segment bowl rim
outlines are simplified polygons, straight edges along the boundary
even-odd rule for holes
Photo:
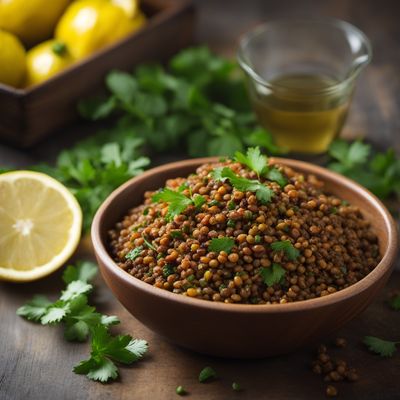
[[[99,260],[99,263],[121,279],[128,285],[132,285],[150,295],[157,296],[165,300],[179,302],[182,306],[197,307],[212,311],[222,311],[234,313],[247,313],[263,314],[288,313],[328,306],[338,303],[366,290],[393,268],[393,262],[396,256],[398,248],[398,233],[394,220],[385,206],[376,196],[356,182],[337,173],[316,165],[307,162],[277,157],[270,157],[271,162],[288,166],[295,169],[297,167],[304,170],[308,174],[314,174],[322,180],[332,180],[340,183],[352,191],[361,192],[362,196],[377,210],[384,222],[388,235],[388,239],[384,255],[376,267],[367,275],[359,281],[348,287],[326,296],[295,302],[280,304],[237,304],[217,302],[188,297],[155,287],[132,276],[117,265],[109,254],[101,238],[101,232],[103,217],[107,210],[127,188],[140,182],[145,181],[154,175],[167,170],[171,170],[193,166],[194,169],[203,164],[217,162],[220,157],[205,157],[188,159],[165,164],[148,170],[138,176],[131,179],[112,192],[102,204],[96,213],[91,227],[91,237],[95,253]]]

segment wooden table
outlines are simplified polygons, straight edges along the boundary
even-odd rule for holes
[[[74,344],[64,341],[60,327],[45,327],[27,322],[15,315],[15,310],[34,294],[41,292],[54,297],[61,288],[61,273],[30,285],[0,283],[0,400],[35,399],[148,399],[153,400],[178,398],[174,388],[182,384],[190,393],[189,399],[313,399],[324,398],[325,385],[320,377],[311,373],[309,365],[317,344],[290,355],[255,361],[226,360],[202,356],[169,344],[136,321],[114,298],[99,276],[96,281],[96,290],[91,300],[102,312],[118,315],[123,322],[114,332],[126,332],[149,341],[150,350],[145,359],[132,367],[121,368],[121,379],[109,385],[102,385],[72,373],[72,367],[87,356],[89,344]],[[374,50],[374,60],[360,79],[349,119],[343,132],[346,137],[365,136],[378,147],[393,146],[400,152],[400,119],[397,115],[400,105],[400,27],[397,1],[373,1],[337,0],[317,2],[313,0],[283,0],[276,2],[261,0],[233,0],[227,1],[197,0],[199,10],[198,41],[209,43],[214,49],[225,54],[233,55],[238,35],[258,22],[277,17],[291,15],[321,15],[342,18],[357,25],[370,37]],[[383,359],[368,353],[360,342],[364,335],[374,335],[390,340],[400,340],[400,313],[390,310],[385,303],[389,291],[400,288],[400,272],[395,272],[381,297],[362,314],[336,334],[348,339],[349,344],[347,350],[334,350],[360,371],[360,380],[356,383],[341,383],[337,385],[342,399],[361,399],[392,400],[400,398],[400,351],[391,359]],[[0,165],[23,166],[39,161],[54,160],[60,149],[94,130],[86,124],[79,124],[25,152],[0,146]],[[212,383],[202,384],[197,383],[198,372],[206,365],[214,366],[220,378]],[[238,393],[232,392],[231,385],[233,381],[240,383],[244,390]],[[324,342],[329,343],[333,338],[325,338]]]

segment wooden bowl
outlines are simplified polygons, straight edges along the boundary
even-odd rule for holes
[[[302,173],[313,174],[325,183],[325,190],[359,207],[379,238],[379,244],[382,260],[372,272],[354,285],[325,297],[285,304],[265,305],[227,304],[191,298],[154,287],[132,276],[117,266],[107,251],[107,233],[132,207],[142,203],[144,191],[157,189],[164,186],[167,179],[187,176],[202,164],[218,160],[214,158],[201,158],[167,164],[150,170],[124,184],[109,196],[97,212],[92,227],[92,241],[103,278],[115,295],[131,314],[145,325],[171,342],[201,353],[218,356],[237,358],[257,358],[287,353],[297,348],[335,331],[359,314],[373,301],[388,279],[392,270],[398,247],[398,238],[394,221],[384,205],[372,194],[358,184],[336,173],[308,163],[280,158],[273,161],[289,166]]]

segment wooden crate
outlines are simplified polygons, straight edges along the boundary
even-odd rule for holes
[[[112,69],[118,69],[130,71],[137,64],[150,61],[164,61],[179,50],[192,43],[194,22],[194,7],[191,0],[142,0],[142,8],[149,19],[147,25],[139,31],[86,58],[39,85],[26,89],[16,89],[0,83],[0,140],[21,147],[27,147],[36,143],[46,136],[56,133],[58,129],[69,124],[78,118],[77,107],[77,101],[96,92],[103,86],[106,73]]]

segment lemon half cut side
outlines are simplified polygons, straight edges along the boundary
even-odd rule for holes
[[[82,212],[78,202],[69,190],[56,180],[44,174],[30,171],[16,171],[0,174],[0,279],[9,281],[24,282],[36,280],[48,275],[63,265],[70,257],[78,246],[81,234],[82,224]]]

